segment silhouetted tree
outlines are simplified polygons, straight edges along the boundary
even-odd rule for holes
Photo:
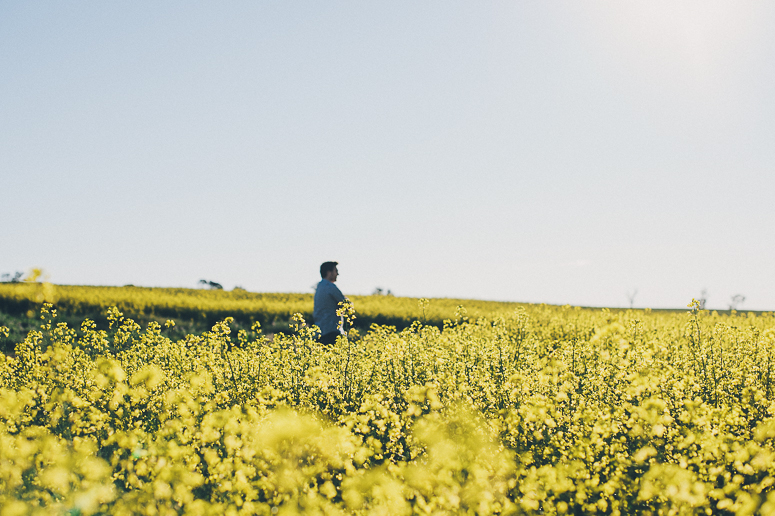
[[[699,303],[699,307],[702,311],[706,308],[707,298],[707,289],[704,289],[701,292],[699,300],[698,298]]]
[[[626,294],[628,300],[629,300],[631,310],[634,306],[634,301],[636,296],[638,292],[637,288],[632,291],[632,292],[628,291]]]
[[[740,294],[737,294],[733,296],[732,297],[729,304],[729,309],[732,310],[737,310],[738,306],[743,304],[745,300],[745,296],[744,296]]]
[[[199,280],[199,285],[200,284],[207,287],[212,290],[223,290],[223,286],[220,284],[216,282],[210,281],[204,279],[200,279],[202,280]]]
[[[16,271],[12,277],[10,273],[5,273],[0,276],[0,282],[16,283],[20,282],[24,272]]]

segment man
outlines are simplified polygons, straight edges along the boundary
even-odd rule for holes
[[[324,344],[328,345],[335,344],[337,336],[342,333],[342,319],[335,314],[341,302],[346,299],[335,284],[338,276],[337,262],[325,262],[320,267],[321,281],[317,284],[314,300],[314,306],[313,315],[314,323],[320,328],[321,334],[319,341]]]

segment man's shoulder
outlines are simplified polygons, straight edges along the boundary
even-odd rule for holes
[[[340,289],[332,282],[328,280],[324,279],[318,284],[316,291],[329,293],[333,293],[335,294],[342,295]]]
[[[324,279],[317,284],[316,292],[322,292],[320,293],[326,292],[339,291],[335,284],[328,280]]]

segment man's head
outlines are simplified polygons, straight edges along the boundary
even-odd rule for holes
[[[338,262],[324,262],[320,267],[320,273],[322,278],[332,282],[336,281],[338,274],[338,270],[337,268]]]

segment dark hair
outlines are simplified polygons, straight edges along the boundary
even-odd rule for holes
[[[334,270],[338,264],[338,262],[325,262],[320,266],[320,270],[321,278],[325,278],[328,273],[329,272]]]

